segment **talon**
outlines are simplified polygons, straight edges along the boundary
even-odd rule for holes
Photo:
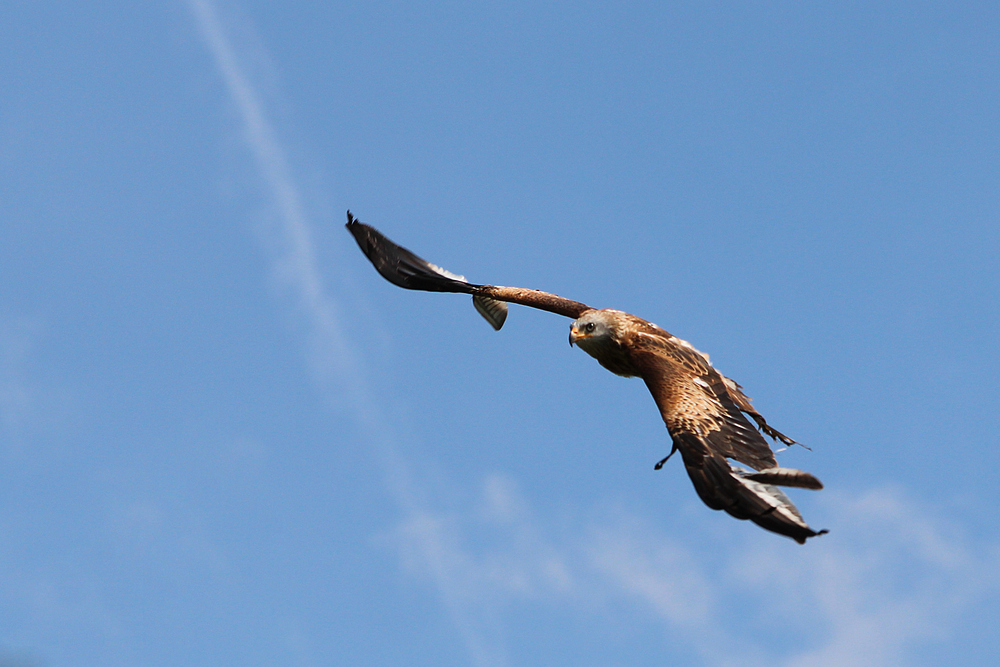
[[[670,453],[666,457],[661,460],[654,466],[654,470],[660,470],[663,466],[678,449],[676,443],[672,443],[672,447]]]

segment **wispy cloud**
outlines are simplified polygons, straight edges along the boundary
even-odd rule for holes
[[[465,512],[425,516],[401,527],[396,536],[407,567],[428,569],[414,545],[432,532],[438,544],[448,545],[448,566],[461,581],[464,594],[491,609],[493,623],[516,625],[517,611],[524,604],[544,604],[571,618],[580,604],[589,609],[610,599],[624,602],[709,664],[895,665],[912,663],[919,648],[944,639],[969,616],[999,595],[999,559],[995,548],[976,549],[954,534],[927,508],[896,489],[873,490],[854,499],[831,492],[823,501],[842,521],[839,531],[789,553],[788,544],[774,536],[752,533],[719,553],[708,555],[709,546],[687,544],[660,531],[654,522],[616,508],[610,515],[596,511],[568,519],[579,530],[563,531],[549,519],[539,520],[512,481],[493,474],[484,481],[480,505]],[[497,488],[503,489],[502,512],[486,511]],[[483,532],[496,536],[489,547],[470,537]]]

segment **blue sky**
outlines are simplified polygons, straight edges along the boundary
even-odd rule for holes
[[[275,3],[194,0],[168,3],[9,3],[1,10],[0,201],[0,476],[0,664],[35,665],[699,665],[994,664],[1000,651],[1000,503],[997,422],[1000,320],[1000,11],[989,3],[702,4],[511,3]],[[780,463],[814,472],[827,488],[793,495],[809,522],[832,532],[803,546],[705,508],[676,460],[654,472],[670,441],[642,382],[615,377],[566,343],[567,319],[514,306],[503,332],[493,332],[463,297],[402,291],[377,276],[342,227],[347,208],[400,243],[472,281],[532,287],[645,317],[709,353],[718,368],[741,383],[771,424],[811,447],[781,453]]]

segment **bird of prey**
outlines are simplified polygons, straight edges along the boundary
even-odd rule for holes
[[[797,443],[768,425],[737,383],[719,373],[702,352],[654,324],[619,310],[599,309],[546,292],[521,288],[474,284],[423,259],[386,238],[380,231],[355,219],[348,210],[346,226],[379,273],[391,283],[407,289],[471,294],[476,310],[498,331],[507,317],[507,301],[573,318],[568,342],[581,348],[607,369],[620,376],[642,378],[651,393],[673,442],[670,454],[654,466],[658,470],[677,451],[699,496],[706,505],[800,542],[828,531],[811,529],[779,486],[821,489],[823,485],[810,473],[778,466],[773,453],[761,432],[789,446]]]

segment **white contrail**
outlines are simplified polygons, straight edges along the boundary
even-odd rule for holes
[[[311,318],[313,326],[333,348],[346,353],[348,347],[337,321],[335,304],[325,295],[312,244],[310,231],[297,190],[290,175],[286,157],[269,124],[257,95],[240,67],[233,49],[221,28],[214,8],[208,0],[190,0],[200,29],[210,49],[228,90],[242,118],[247,140],[255,158],[263,180],[268,185],[279,212],[287,245],[283,266],[293,272],[289,277],[306,314]],[[338,355],[345,365],[352,365],[353,354]]]
[[[313,359],[321,368],[322,380],[338,380],[352,389],[329,397],[347,405],[382,465],[389,489],[407,518],[406,523],[420,522],[430,515],[401,455],[387,421],[374,400],[358,355],[348,342],[341,327],[338,304],[325,293],[312,241],[311,230],[281,144],[277,139],[254,87],[245,74],[235,51],[220,23],[215,7],[209,0],[189,0],[199,29],[210,51],[242,120],[247,140],[261,174],[277,206],[286,248],[276,262],[285,272],[289,287],[299,301],[304,316],[308,319],[315,349],[326,351],[322,359]],[[437,531],[422,531],[419,545],[425,565],[432,575],[453,622],[460,632],[474,665],[495,665],[504,663],[499,651],[488,642],[471,618],[476,615],[449,569],[451,548]]]

